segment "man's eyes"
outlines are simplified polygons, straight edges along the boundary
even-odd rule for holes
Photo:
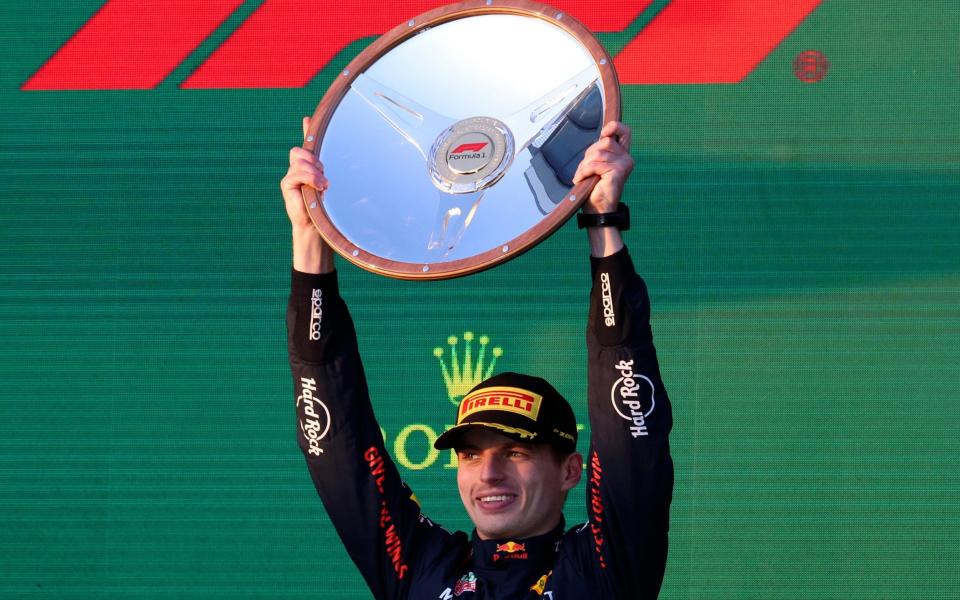
[[[470,460],[475,460],[479,458],[480,454],[479,452],[471,451],[459,451],[457,454],[459,460],[469,461]],[[505,454],[508,458],[528,458],[530,454],[526,451],[521,449],[512,449],[506,451]]]

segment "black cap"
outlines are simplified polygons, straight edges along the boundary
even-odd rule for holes
[[[464,431],[472,428],[483,427],[519,441],[538,443],[550,443],[565,451],[572,452],[576,449],[577,433],[575,416],[569,404],[555,388],[542,378],[505,371],[480,383],[464,396],[458,407],[456,425],[437,438],[433,446],[439,450],[456,447]]]

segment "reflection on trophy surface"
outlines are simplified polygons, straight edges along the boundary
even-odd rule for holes
[[[312,218],[326,240],[343,256],[363,268],[393,277],[433,279],[455,277],[488,268],[522,253],[552,233],[576,211],[594,181],[571,182],[584,150],[598,138],[603,123],[619,119],[619,88],[609,57],[588,30],[568,16],[546,6],[527,2],[489,6],[484,2],[467,2],[436,9],[397,27],[365,50],[340,74],[316,110],[305,147],[313,151],[338,183],[322,195],[304,190]]]

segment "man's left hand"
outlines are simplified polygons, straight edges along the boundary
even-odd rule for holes
[[[634,161],[630,155],[631,129],[622,122],[611,121],[606,124],[601,131],[599,140],[588,148],[573,178],[573,183],[576,184],[589,176],[596,175],[600,177],[589,198],[583,206],[583,211],[587,213],[609,213],[615,211],[622,195],[626,181],[634,168]]]

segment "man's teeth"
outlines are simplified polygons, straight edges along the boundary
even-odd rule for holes
[[[505,495],[498,495],[496,496],[489,496],[479,498],[483,502],[497,502],[509,500],[509,496]]]

